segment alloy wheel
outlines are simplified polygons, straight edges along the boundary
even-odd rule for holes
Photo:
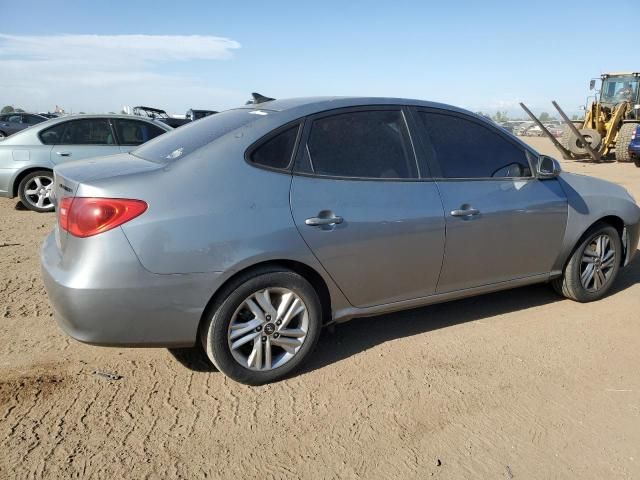
[[[51,177],[43,176],[35,176],[25,185],[24,192],[25,193],[24,198],[33,206],[42,209],[53,209],[53,204],[51,198],[53,184],[53,180]]]
[[[287,363],[296,355],[306,340],[309,327],[309,315],[307,307],[297,294],[287,288],[267,288],[254,293],[244,300],[233,314],[228,330],[228,344],[233,357],[240,365],[251,370],[264,371],[275,369]]]
[[[582,285],[588,292],[597,292],[609,281],[614,271],[614,263],[616,259],[615,245],[611,238],[606,234],[600,234],[595,237],[588,243],[583,252],[581,262],[580,272]]]

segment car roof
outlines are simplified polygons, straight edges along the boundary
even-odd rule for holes
[[[301,115],[307,115],[318,112],[340,108],[379,105],[403,105],[429,107],[467,113],[473,113],[466,110],[446,104],[435,102],[413,99],[389,97],[353,97],[328,96],[324,97],[306,97],[279,99],[256,104],[248,104],[238,108],[244,109],[277,111],[280,112],[288,111],[298,113]]]

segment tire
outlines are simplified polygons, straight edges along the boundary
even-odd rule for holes
[[[598,300],[606,294],[615,280],[621,265],[623,252],[620,236],[617,230],[609,224],[598,222],[584,235],[571,256],[564,270],[562,277],[552,280],[552,285],[558,294],[570,299],[583,303]],[[608,258],[606,262],[597,263],[590,261],[596,258],[593,248],[598,239],[604,236],[609,239],[609,246],[613,248],[613,256]],[[590,276],[585,277],[594,279],[584,283],[583,278],[589,265],[598,265],[593,267],[597,271]],[[601,270],[605,280],[600,286],[596,288],[597,278],[603,278],[598,275],[597,270],[599,265],[603,265]],[[603,249],[603,255],[610,250]],[[610,269],[606,269],[605,265],[610,265]],[[590,259],[587,263],[584,258]]]
[[[322,309],[318,295],[310,283],[297,273],[283,268],[275,267],[257,271],[240,278],[222,292],[219,299],[207,310],[200,331],[200,339],[208,357],[218,370],[237,382],[249,385],[260,385],[282,379],[302,364],[313,350],[318,340],[322,324]],[[285,295],[289,295],[287,306],[282,312],[298,312],[301,305],[305,310],[294,315],[278,314],[278,308],[285,299]],[[263,293],[267,291],[271,294],[267,297]]]
[[[618,162],[622,162],[626,163],[634,161],[633,160],[629,152],[629,146],[631,142],[633,133],[635,132],[636,128],[639,124],[637,123],[623,123],[616,137],[615,157]]]
[[[41,213],[54,211],[54,206],[51,200],[51,189],[53,185],[53,172],[49,170],[39,170],[30,173],[23,178],[19,184],[18,189],[18,194],[20,199],[24,206],[33,211]]]
[[[592,149],[597,150],[602,142],[602,138],[599,132],[595,130],[587,128],[583,128],[579,130],[581,134],[585,137],[590,144]],[[587,149],[579,143],[579,139],[573,132],[569,132],[571,133],[568,140],[568,148],[573,154],[578,155],[588,155],[589,153]]]
[[[569,139],[573,136],[573,132],[568,125],[564,125],[562,133],[559,140],[562,146],[569,150]],[[577,129],[581,129],[583,125],[582,122],[573,122]],[[566,159],[570,159],[572,157],[565,157]]]

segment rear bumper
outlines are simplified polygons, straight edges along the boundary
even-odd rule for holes
[[[66,249],[74,252],[73,258],[65,259],[52,232],[46,239],[41,250],[41,260],[43,280],[57,323],[68,335],[82,342],[96,345],[113,346],[175,347],[192,346],[196,343],[198,326],[203,312],[218,283],[220,274],[216,273],[173,275],[152,274],[142,267],[120,229],[115,229],[97,236],[86,239],[68,238]],[[82,242],[82,246],[73,244]]]

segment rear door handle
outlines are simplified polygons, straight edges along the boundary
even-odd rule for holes
[[[65,157],[68,157],[72,155],[71,152],[56,152],[57,155]]]
[[[305,224],[309,226],[317,226],[330,225],[339,224],[343,223],[343,218],[339,216],[333,216],[331,217],[312,217],[305,220]]]
[[[477,209],[473,208],[468,208],[464,209],[459,209],[453,210],[450,212],[451,216],[462,217],[477,215],[481,212]]]

